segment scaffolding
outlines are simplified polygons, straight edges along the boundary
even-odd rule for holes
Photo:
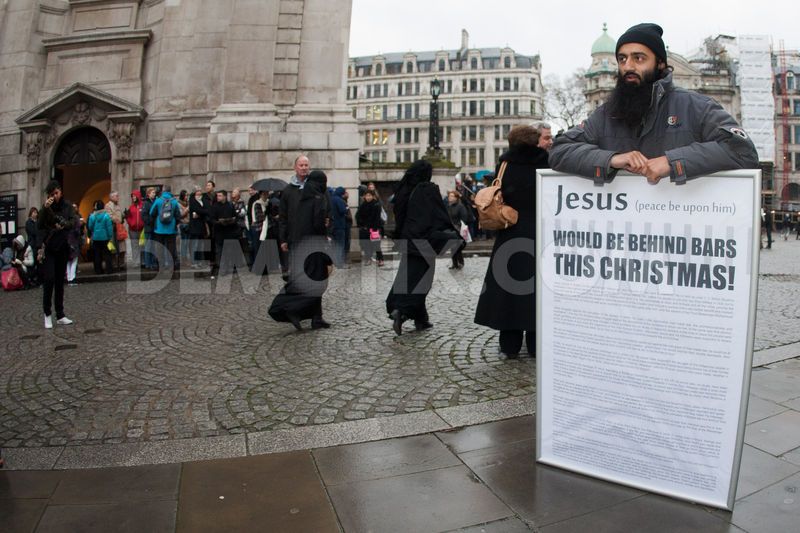
[[[770,37],[761,35],[739,35],[739,58],[738,81],[740,88],[742,125],[753,141],[761,162],[775,162],[775,102],[773,92],[773,75]]]
[[[789,89],[787,85],[787,71],[786,52],[782,38],[779,42],[779,48],[777,56],[778,68],[778,72],[776,92],[779,96],[780,104],[778,115],[780,122],[780,136],[781,140],[779,153],[781,161],[781,168],[780,177],[776,184],[776,188],[781,199],[782,204],[788,201],[788,185],[792,168],[791,164],[791,155],[789,150],[790,136],[789,115],[791,111],[790,108]]]

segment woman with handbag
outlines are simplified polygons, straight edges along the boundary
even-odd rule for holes
[[[469,229],[467,225],[469,221],[469,215],[467,209],[461,201],[461,195],[457,190],[448,191],[448,200],[447,211],[453,226],[459,233],[464,238],[466,231],[466,236],[469,236]],[[463,251],[460,249],[452,254],[452,263],[449,269],[462,269],[464,265]]]
[[[382,208],[380,203],[372,192],[367,190],[363,196],[363,200],[358,209],[356,215],[356,222],[359,228],[359,238],[364,256],[363,265],[369,265],[374,254],[379,267],[384,265],[384,258],[380,248],[381,244],[383,229],[383,222],[381,216],[381,212]]]
[[[535,357],[535,250],[534,246],[535,230],[535,209],[536,168],[548,168],[546,151],[538,147],[539,133],[537,129],[529,126],[516,126],[508,134],[509,150],[501,155],[496,174],[501,181],[500,187],[504,204],[516,210],[518,214],[517,222],[504,229],[498,230],[476,310],[475,323],[500,331],[499,338],[500,352],[510,358],[518,358],[524,335],[528,353]]]
[[[431,288],[435,271],[435,257],[449,245],[463,243],[457,232],[453,229],[438,186],[431,182],[433,168],[429,162],[419,159],[411,165],[396,188],[394,197],[395,233],[394,237],[401,253],[401,260],[395,280],[386,300],[386,308],[393,323],[393,329],[398,336],[402,333],[402,325],[407,320],[413,320],[418,332],[432,327],[426,307],[426,297]]]

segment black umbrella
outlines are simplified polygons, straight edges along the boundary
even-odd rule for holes
[[[287,182],[280,179],[274,178],[264,178],[257,181],[253,183],[251,187],[256,191],[263,192],[282,191],[288,184]]]

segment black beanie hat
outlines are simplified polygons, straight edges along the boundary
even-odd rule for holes
[[[666,49],[662,38],[663,30],[659,25],[651,23],[642,23],[633,26],[626,31],[617,41],[615,53],[617,53],[622,45],[629,43],[637,43],[645,45],[652,50],[657,58],[665,62],[667,58]]]

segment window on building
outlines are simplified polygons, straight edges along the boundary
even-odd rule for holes
[[[474,70],[477,70],[478,68],[478,59],[474,57],[470,59],[470,68]]]
[[[513,90],[515,91],[519,91],[519,78],[517,77],[516,76],[513,80]]]
[[[480,92],[485,92],[485,79],[481,79],[480,82]]]
[[[504,59],[504,68],[511,68],[511,58],[508,56],[507,55]]]
[[[793,100],[793,114],[799,116],[800,116],[800,99],[797,99]]]
[[[786,87],[788,91],[794,90],[795,86],[795,80],[794,73],[792,72],[787,72],[786,77]]]
[[[370,130],[370,140],[368,144],[375,146],[380,145],[384,145],[388,144],[389,135],[389,131],[381,129],[382,130]]]
[[[796,144],[800,144],[800,125],[793,125],[793,135],[792,142]]]
[[[795,152],[793,153],[794,159],[794,165],[793,167],[794,171],[800,171],[800,152]]]
[[[448,93],[452,93],[452,80],[448,80],[446,84],[447,90],[446,92]]]
[[[420,93],[420,82],[418,81],[415,82],[414,94],[419,95]]]
[[[367,106],[366,113],[366,120],[384,120],[386,117],[386,110],[387,106],[375,105]]]
[[[413,118],[419,118],[419,113],[420,105],[421,104],[418,103],[414,104],[414,113]]]
[[[476,116],[478,113],[478,102],[476,101],[470,101],[469,104],[469,116]]]
[[[410,61],[406,63],[406,72],[408,73],[412,73],[413,71],[413,62],[410,62]]]
[[[403,118],[403,106],[402,104],[398,104],[397,107],[396,118],[399,120]]]
[[[503,150],[504,149],[495,147],[494,150],[494,161],[495,165],[498,163]]]
[[[530,82],[531,92],[536,92],[536,80],[535,78],[531,78]]]
[[[515,100],[517,99],[513,100],[513,114],[516,115],[514,116],[519,115],[519,100]]]
[[[478,90],[478,80],[476,79],[471,79],[469,83],[469,91],[472,92],[477,92]]]
[[[377,76],[381,76],[383,73],[383,67],[381,64],[377,64],[376,66],[375,64],[375,75]]]
[[[502,91],[511,91],[511,78],[504,78],[503,81],[502,87]]]
[[[509,116],[511,113],[511,100],[503,100],[503,104],[502,113],[505,116]]]
[[[446,63],[445,59],[440,59],[438,62],[438,70],[441,71],[445,71],[446,69]]]
[[[368,98],[372,98],[372,85],[368,85],[366,86],[367,92],[366,97]]]
[[[479,114],[480,116],[484,116],[485,114],[485,103],[482,99],[479,103]]]

